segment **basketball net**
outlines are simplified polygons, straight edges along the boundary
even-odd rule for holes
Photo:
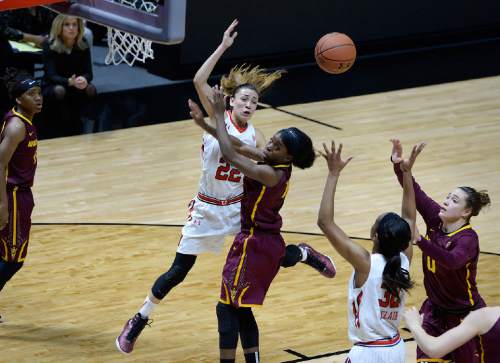
[[[118,65],[124,62],[131,66],[137,61],[144,62],[149,58],[153,59],[152,41],[146,39],[136,35],[110,27],[108,27],[108,32],[107,36],[108,44],[108,52],[105,59],[105,64],[109,65],[110,64]],[[141,0],[112,0],[115,2],[143,11],[150,13],[154,12],[156,9],[158,4],[153,1]]]

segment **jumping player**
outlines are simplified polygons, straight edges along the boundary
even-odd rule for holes
[[[352,158],[341,160],[342,143],[337,150],[333,141],[330,151],[324,143],[324,156],[327,162],[329,171],[325,186],[318,216],[318,225],[325,234],[332,245],[354,268],[348,287],[349,338],[354,344],[349,353],[346,363],[404,363],[405,359],[404,342],[399,335],[398,328],[405,302],[407,292],[413,285],[408,272],[412,256],[412,236],[414,232],[416,216],[415,197],[412,186],[411,169],[424,144],[416,145],[413,149],[410,158],[401,162],[399,166],[403,175],[403,192],[401,217],[395,213],[383,213],[375,221],[369,232],[374,245],[371,253],[350,239],[334,220],[334,199],[338,180],[341,172]]]
[[[0,136],[0,275],[0,291],[5,285],[22,267],[27,254],[31,224],[31,216],[34,205],[33,197],[31,189],[33,182],[37,164],[37,133],[32,121],[35,114],[41,112],[43,100],[39,83],[34,80],[23,75],[19,76],[8,83],[11,98],[16,101],[16,106],[5,115]]]
[[[430,335],[437,336],[458,325],[469,312],[484,307],[485,303],[478,291],[476,281],[477,266],[479,255],[479,243],[477,234],[472,228],[470,221],[471,217],[478,215],[482,207],[490,204],[490,199],[486,191],[478,191],[470,187],[459,187],[448,194],[442,205],[437,203],[425,194],[417,183],[413,180],[413,187],[415,191],[417,209],[424,219],[427,229],[425,237],[418,236],[417,244],[422,251],[422,264],[424,275],[424,284],[427,296],[420,310],[423,315],[423,328]],[[480,362],[481,348],[477,339],[473,339],[460,347],[443,359],[428,356],[417,347],[417,362],[439,362],[453,359],[455,363],[469,363]],[[402,147],[399,140],[394,138],[391,159],[394,164],[394,170],[401,184],[403,178],[399,165],[401,161]]]
[[[244,191],[241,204],[241,230],[236,236],[228,253],[223,271],[220,300],[216,308],[218,322],[220,357],[220,362],[234,362],[239,336],[244,352],[246,362],[259,362],[259,338],[258,327],[251,308],[262,305],[269,286],[286,257],[286,247],[280,232],[282,221],[279,212],[286,196],[293,165],[304,169],[314,165],[315,155],[311,139],[295,127],[284,129],[273,135],[261,153],[259,158],[262,162],[256,163],[249,158],[237,152],[227,131],[224,114],[224,94],[215,87],[213,91],[213,101],[212,108],[216,122],[217,137],[224,158],[244,174]],[[198,117],[197,113],[192,112],[193,117]]]
[[[414,307],[405,311],[404,318],[408,327],[411,331],[420,349],[428,355],[435,357],[442,357],[464,344],[478,336],[484,353],[481,363],[500,363],[500,307],[487,307],[476,310],[472,312],[456,327],[437,337],[434,337],[426,333],[422,326],[422,317]]]
[[[169,270],[157,278],[140,311],[128,320],[116,342],[117,348],[122,352],[127,354],[132,352],[136,340],[147,323],[148,318],[154,309],[165,297],[171,289],[182,282],[194,265],[198,254],[209,252],[220,253],[226,236],[234,236],[240,229],[240,204],[243,194],[243,177],[237,167],[223,157],[217,139],[213,120],[205,123],[202,112],[196,104],[190,103],[193,112],[197,113],[199,124],[206,132],[203,136],[201,155],[202,161],[202,172],[198,193],[189,205],[189,217],[183,229],[175,258]],[[262,148],[265,143],[263,134],[255,129],[250,120],[256,110],[259,94],[281,76],[281,72],[267,73],[258,67],[234,67],[229,75],[221,80],[224,90],[231,95],[225,117],[225,124],[229,133],[236,144],[239,152],[258,160],[262,157]],[[194,84],[203,105],[212,119],[213,113],[211,104],[213,89],[206,83],[215,65],[226,49],[232,45],[237,33],[233,31],[238,21],[234,21],[225,32],[222,43],[197,72],[194,78]],[[321,254],[308,245],[304,243],[298,246],[294,245],[287,246],[283,267],[292,266],[301,261],[315,268],[323,275],[332,278],[335,274],[334,264],[328,257]]]

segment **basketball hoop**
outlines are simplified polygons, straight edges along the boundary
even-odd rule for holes
[[[137,35],[108,26],[107,38],[108,46],[108,52],[105,58],[105,64],[109,65],[110,64],[118,65],[124,62],[131,66],[137,61],[144,63],[147,58],[154,59],[154,53],[152,47],[152,41]],[[140,0],[112,0],[115,2],[132,8],[150,13],[154,13],[157,9],[158,3],[154,1]]]

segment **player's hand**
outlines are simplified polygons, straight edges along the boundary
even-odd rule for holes
[[[211,102],[214,113],[215,119],[220,118],[224,119],[225,107],[225,96],[222,90],[217,85],[212,88],[213,94],[213,99]]]
[[[81,90],[85,89],[87,87],[88,83],[88,82],[85,77],[81,76],[75,78],[75,87]]]
[[[427,144],[422,142],[418,144],[413,146],[411,154],[409,159],[403,159],[400,163],[400,168],[403,172],[407,172],[411,171],[412,168],[417,157]]]
[[[414,328],[422,325],[423,318],[415,307],[406,310],[403,315],[406,324],[410,330],[414,330]]]
[[[0,230],[1,230],[7,225],[8,221],[8,209],[7,204],[1,203],[0,204]]]
[[[190,109],[189,115],[190,113],[190,115],[197,125],[204,129],[205,125],[206,125],[203,113],[201,109],[198,104],[190,99],[188,101],[188,106]]]
[[[238,21],[236,18],[229,26],[224,33],[222,43],[221,43],[225,48],[229,48],[234,43],[234,39],[238,36],[238,32],[234,31],[237,25],[238,25]]]
[[[319,153],[324,157],[327,162],[328,167],[330,173],[338,176],[345,166],[352,160],[352,156],[344,160],[342,160],[341,154],[343,146],[341,142],[337,150],[334,142],[332,139],[330,151],[324,142],[323,144],[324,152]]]
[[[402,160],[402,155],[403,151],[401,143],[399,139],[392,139],[390,140],[393,146],[391,154],[391,161],[395,164],[399,164]]]

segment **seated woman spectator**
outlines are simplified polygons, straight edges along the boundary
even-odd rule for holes
[[[84,25],[82,19],[71,16],[60,14],[53,21],[48,42],[43,46],[44,64],[43,93],[48,105],[54,112],[50,112],[45,124],[47,125],[46,136],[50,137],[81,134],[83,127],[83,123],[87,123],[94,119],[93,110],[94,99],[96,95],[96,87],[91,83],[93,76],[89,44],[84,37]]]

